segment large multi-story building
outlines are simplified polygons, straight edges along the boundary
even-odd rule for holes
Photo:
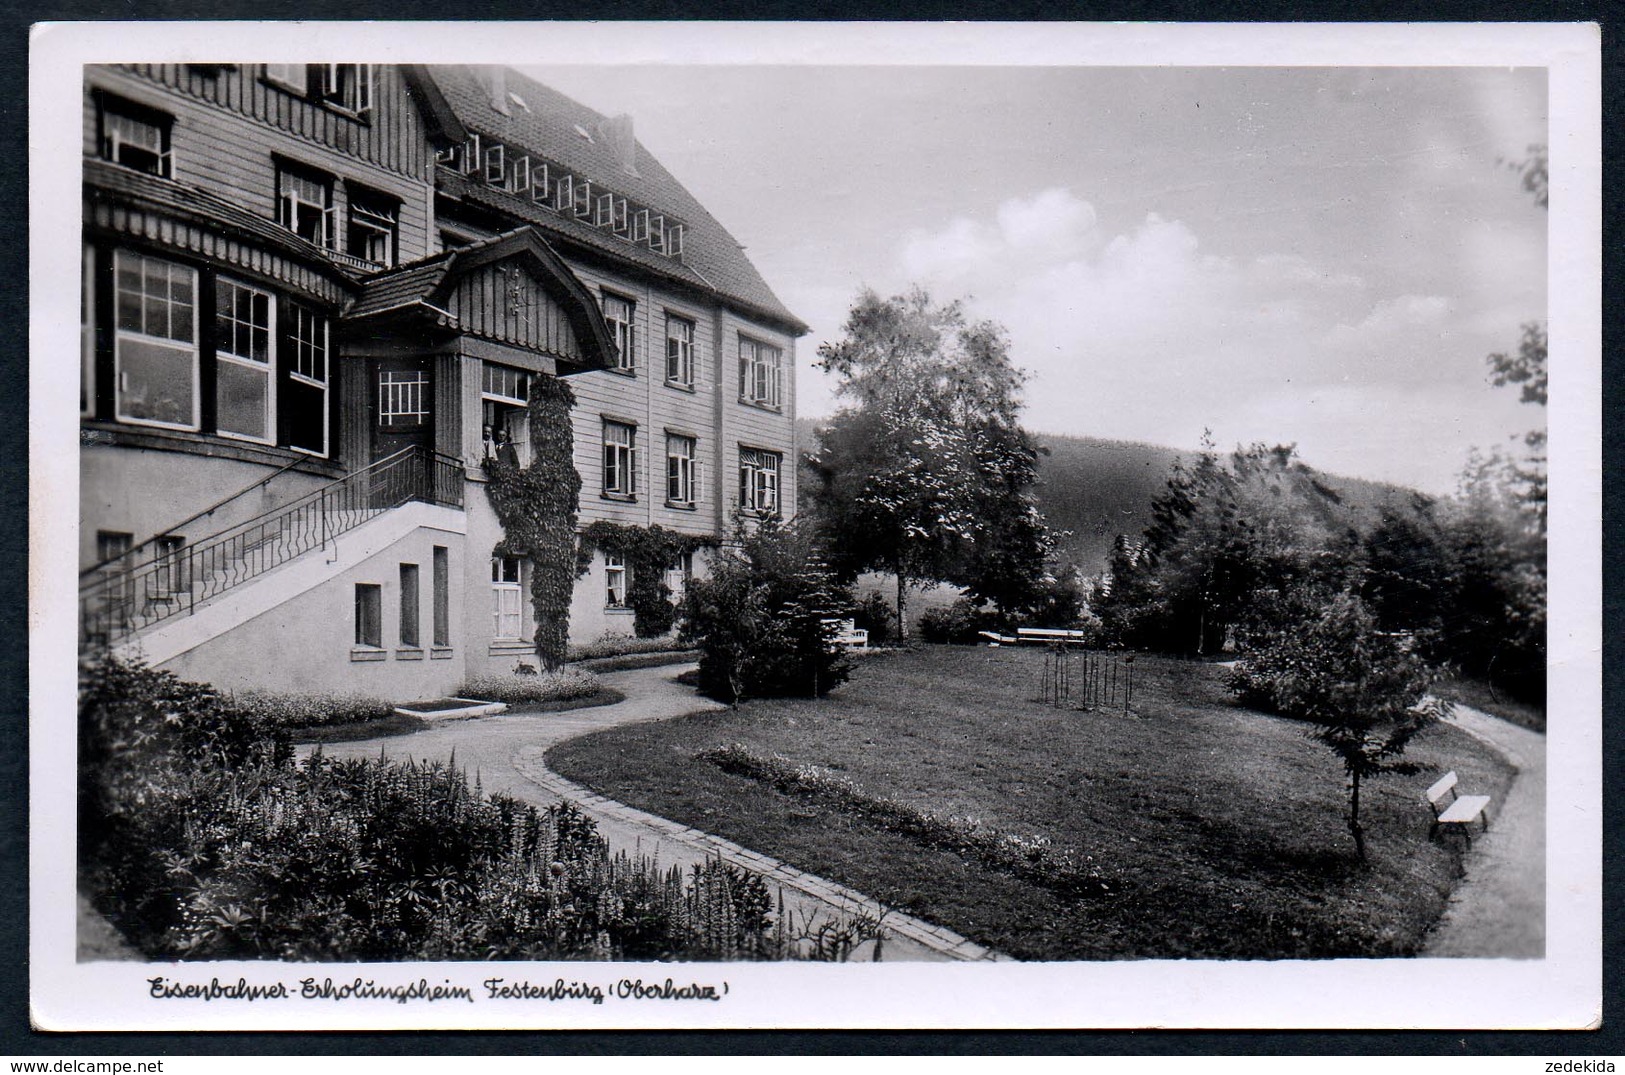
[[[86,68],[82,341],[81,619],[84,642],[129,648],[157,665],[222,686],[363,692],[400,700],[448,694],[473,674],[508,670],[533,656],[527,561],[511,555],[486,492],[489,458],[531,462],[527,399],[538,379],[568,377],[577,401],[572,417],[582,528],[599,519],[720,539],[737,513],[773,513],[794,504],[794,344],[806,328],[781,304],[725,229],[636,141],[629,117],[607,118],[513,71],[404,65],[178,64]],[[572,638],[631,633],[629,563],[595,549],[571,603]],[[675,588],[691,564],[669,564]]]

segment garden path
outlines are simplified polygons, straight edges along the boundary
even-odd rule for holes
[[[322,749],[331,758],[378,757],[446,762],[453,760],[478,780],[486,793],[502,793],[541,807],[568,798],[593,817],[612,847],[656,856],[661,863],[689,865],[716,856],[758,872],[783,891],[787,908],[796,923],[827,922],[835,913],[880,913],[880,904],[867,896],[717,837],[607,799],[548,770],[543,757],[550,746],[581,735],[623,725],[663,720],[720,706],[675,681],[689,665],[650,668],[600,675],[601,682],[626,696],[616,704],[554,713],[514,714],[444,722],[412,735],[325,745]],[[888,908],[883,919],[882,959],[889,961],[997,960],[1005,958],[950,931]],[[871,960],[874,946],[865,944],[853,958]]]
[[[1490,831],[1474,838],[1464,861],[1465,876],[1452,895],[1447,910],[1430,935],[1422,955],[1431,957],[1542,958],[1545,953],[1545,854],[1546,736],[1459,704],[1449,722],[1503,755],[1518,771],[1503,804],[1491,804]]]

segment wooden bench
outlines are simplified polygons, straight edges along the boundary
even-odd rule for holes
[[[1460,831],[1469,843],[1471,839],[1471,825],[1475,820],[1480,821],[1487,832],[1488,822],[1487,808],[1491,797],[1482,795],[1458,796],[1456,789],[1458,779],[1455,771],[1450,771],[1427,790],[1425,798],[1435,816],[1429,834],[1430,840],[1445,826],[1449,826],[1455,831]],[[1440,809],[1447,795],[1449,804]]]

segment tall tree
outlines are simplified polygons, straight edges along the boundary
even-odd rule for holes
[[[1029,598],[1052,546],[1029,489],[1036,480],[1037,448],[1019,423],[1020,391],[1026,376],[1012,364],[1005,330],[992,321],[970,322],[959,302],[938,305],[918,287],[887,299],[866,288],[852,306],[840,340],[819,347],[820,367],[838,376],[837,393],[846,403],[821,434],[819,449],[809,461],[813,477],[812,501],[832,567],[847,577],[864,570],[888,571],[896,577],[899,636],[906,632],[906,592],[912,581],[948,581],[965,587],[974,595],[1010,608]]]

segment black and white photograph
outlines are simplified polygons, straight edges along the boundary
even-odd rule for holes
[[[1600,220],[1596,27],[921,25],[217,24],[44,26],[33,47],[32,596],[32,1008],[43,1029],[910,1026],[1586,1027],[1600,1017]]]

